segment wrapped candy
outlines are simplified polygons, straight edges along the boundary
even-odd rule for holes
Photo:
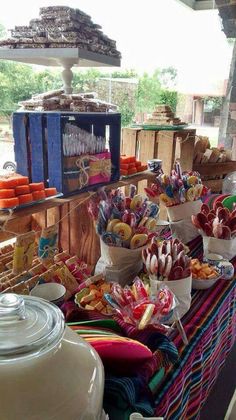
[[[55,225],[53,225],[44,229],[43,229],[39,242],[38,255],[40,258],[45,264],[53,262],[55,254],[58,252],[57,246],[58,234],[58,227]]]
[[[124,321],[134,325],[141,330],[151,324],[157,326],[162,324],[162,320],[173,313],[173,311],[177,303],[173,294],[166,286],[156,291],[155,295],[151,296],[145,287],[141,279],[136,277],[132,286],[126,286],[123,288],[118,284],[112,284],[111,290],[110,294],[105,294],[105,299],[109,302],[113,302],[113,307],[119,317],[122,317]]]
[[[158,205],[149,201],[147,197],[140,194],[136,194],[136,186],[130,186],[129,196],[125,196],[120,188],[106,193],[103,190],[99,192],[98,197],[100,201],[93,197],[88,206],[89,213],[94,220],[96,220],[96,228],[97,232],[105,244],[109,246],[122,247],[134,250],[142,247],[147,244],[150,239],[150,235],[154,233],[156,229],[156,223],[159,212],[159,208]]]
[[[13,261],[13,273],[16,274],[16,275],[28,270],[31,268],[35,249],[35,233],[36,232],[32,231],[25,234],[20,235],[17,237],[15,246],[14,250]]]
[[[200,174],[194,171],[186,172],[182,172],[180,164],[177,162],[175,165],[175,169],[171,171],[170,176],[162,173],[156,178],[156,184],[152,184],[151,187],[145,188],[147,195],[152,199],[158,196],[160,200],[166,207],[170,207],[185,203],[186,202],[192,202],[197,200],[208,193],[208,189],[204,186],[201,181]]]

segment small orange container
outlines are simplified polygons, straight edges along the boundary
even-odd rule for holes
[[[134,162],[130,163],[129,162],[128,169],[128,170],[132,168],[136,168],[136,167]]]
[[[128,171],[128,175],[136,174],[137,173],[137,169],[135,168],[130,168]]]
[[[120,165],[120,169],[127,170],[128,170],[129,166],[129,164],[125,164],[121,163]]]
[[[10,198],[0,199],[0,208],[11,208],[15,207],[19,205],[19,199],[15,197],[14,198]]]
[[[26,194],[18,196],[20,206],[21,205],[26,204],[31,202],[33,201],[33,197],[32,194]]]
[[[36,191],[40,191],[44,190],[45,186],[44,188],[44,183],[42,182],[38,182],[40,183],[33,183],[29,184],[30,190],[31,192]]]
[[[17,186],[28,185],[29,183],[29,178],[25,176],[18,175],[16,178],[17,184]]]
[[[0,189],[11,189],[16,187],[17,185],[17,179],[15,178],[8,178],[0,177]]]
[[[120,163],[125,164],[131,163],[130,162],[130,157],[124,156],[122,157],[120,157]]]
[[[16,186],[15,190],[16,196],[28,194],[30,193],[30,189],[29,185],[19,185],[21,186]]]
[[[32,192],[33,200],[36,201],[42,200],[46,198],[46,195],[44,190],[39,190],[41,191],[34,191]]]
[[[0,199],[11,198],[15,197],[15,193],[14,189],[3,189],[1,190],[0,191]]]
[[[57,194],[57,189],[52,187],[50,188],[45,188],[45,193],[47,198],[48,197],[53,196]]]

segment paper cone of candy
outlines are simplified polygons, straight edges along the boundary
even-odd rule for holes
[[[198,236],[198,232],[195,228],[194,230],[191,221],[191,216],[197,214],[200,210],[202,202],[201,201],[201,197],[207,194],[208,190],[202,185],[200,177],[197,172],[182,172],[180,165],[176,162],[175,167],[170,176],[163,174],[158,175],[156,179],[156,183],[149,188],[144,189],[152,202],[158,197],[161,203],[163,203],[167,210],[168,218],[171,225],[172,235],[179,238],[184,243],[186,243]]]
[[[178,312],[175,316],[180,318],[189,310],[191,303],[191,296],[192,278],[190,266],[191,259],[186,254],[187,248],[177,239],[167,241],[157,242],[155,237],[151,242],[151,246],[144,250],[143,249],[142,255],[143,261],[150,279],[151,288],[155,290],[164,285],[166,285],[175,295],[179,303]],[[174,319],[172,317],[170,321],[171,323]]]
[[[211,210],[206,204],[202,204],[201,211],[196,215],[192,217],[192,223],[200,232],[203,238],[204,254],[211,253],[215,253],[221,255],[226,259],[231,260],[236,254],[236,208],[231,212],[228,208],[224,208],[222,202],[216,202]]]
[[[95,273],[101,272],[105,272],[108,280],[116,281],[124,283],[124,276],[127,281],[132,280],[142,267],[142,258],[141,260],[142,249],[147,246],[152,236],[155,235],[156,225],[159,209],[157,205],[149,201],[147,197],[137,194],[135,186],[131,186],[129,196],[125,196],[120,189],[114,190],[108,193],[102,191],[97,199],[90,200],[89,207],[89,212],[95,220],[97,233],[100,237],[101,245],[101,257],[96,265]],[[111,275],[114,270],[115,275]]]

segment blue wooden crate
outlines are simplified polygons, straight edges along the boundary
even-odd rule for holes
[[[93,131],[94,135],[105,137],[108,131],[109,139],[109,149],[111,153],[111,165],[112,167],[111,182],[115,182],[119,180],[120,174],[119,168],[120,156],[120,144],[121,118],[119,113],[101,113],[39,112],[18,112],[13,114],[13,132],[15,143],[15,158],[17,166],[17,171],[23,175],[29,176],[31,182],[38,182],[43,180],[46,185],[56,187],[58,191],[67,195],[72,192],[68,191],[65,185],[64,175],[63,136],[63,131],[66,123],[71,122],[78,127],[83,129],[89,132]],[[88,186],[82,189],[73,191],[73,193],[95,188],[92,186]]]

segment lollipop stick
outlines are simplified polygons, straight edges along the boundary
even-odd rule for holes
[[[178,316],[178,319],[176,321],[176,326],[180,334],[184,344],[187,345],[189,343],[184,329],[182,323],[179,318]]]

